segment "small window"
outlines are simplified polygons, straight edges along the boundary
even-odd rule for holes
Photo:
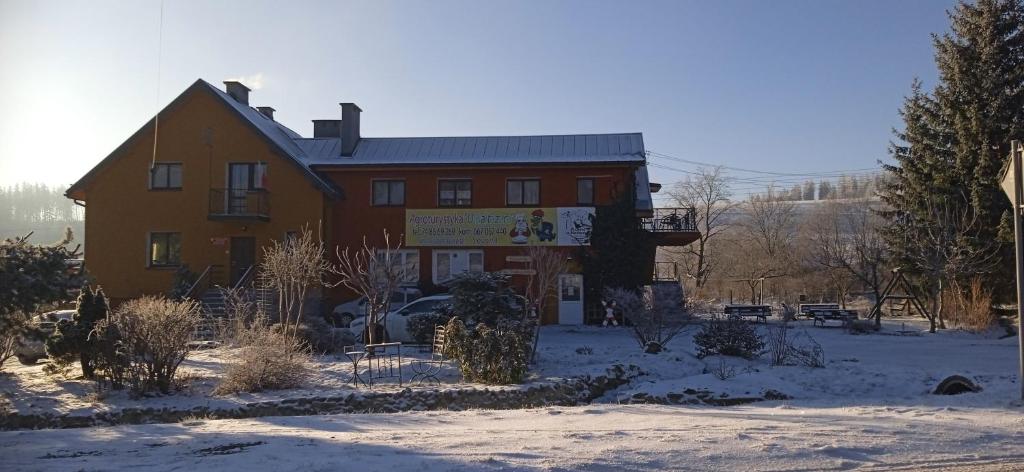
[[[467,206],[471,206],[472,202],[472,184],[470,180],[440,180],[438,184],[438,205],[442,207]]]
[[[150,188],[157,190],[180,190],[182,187],[182,163],[156,163],[152,168],[150,174]]]
[[[154,267],[177,266],[181,265],[181,233],[162,232],[160,233],[150,233],[149,250],[149,266]]]
[[[536,179],[517,179],[507,181],[506,202],[508,206],[536,206],[540,204],[540,180]]]
[[[577,180],[577,204],[582,205],[594,205],[594,187],[595,183],[593,178],[581,178]]]
[[[374,180],[373,185],[372,206],[401,206],[405,205],[405,182],[400,180]]]

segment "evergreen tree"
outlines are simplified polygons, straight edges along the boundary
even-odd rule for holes
[[[805,181],[803,188],[803,200],[807,201],[811,201],[815,200],[815,195],[816,187],[814,181]]]
[[[818,188],[818,200],[826,200],[835,198],[833,194],[833,187],[831,183],[827,180],[819,181]]]
[[[95,355],[98,351],[97,337],[91,336],[96,325],[100,321],[107,318],[109,309],[107,301],[102,289],[93,290],[86,284],[78,298],[76,312],[72,319],[59,322],[54,333],[46,342],[46,351],[49,356],[60,362],[70,363],[77,359],[80,363],[84,378],[90,379],[94,377],[95,369]]]
[[[1024,36],[1022,30],[1024,8],[1019,0],[978,0],[976,4],[959,3],[950,15],[952,33],[934,36],[935,57],[940,81],[931,95],[923,92],[919,81],[915,81],[901,111],[905,127],[889,149],[896,165],[885,166],[889,178],[882,185],[880,194],[892,210],[885,213],[891,224],[885,235],[899,261],[915,243],[910,225],[925,226],[938,223],[930,220],[927,208],[936,203],[962,205],[978,217],[980,234],[975,240],[987,243],[1006,233],[1004,215],[1010,207],[998,186],[998,175],[1009,149],[1010,139],[1020,138],[1024,119]],[[987,282],[1004,290],[1009,287],[1010,259],[1003,257]],[[1004,245],[1001,255],[1009,253]]]

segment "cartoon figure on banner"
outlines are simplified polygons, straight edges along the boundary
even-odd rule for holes
[[[617,320],[616,320],[614,312],[616,307],[616,300],[607,301],[603,300],[601,302],[604,307],[605,311],[605,318],[602,325],[604,327],[608,327],[610,322],[614,326],[618,326]]]
[[[525,244],[528,242],[531,231],[523,214],[517,214],[515,217],[515,223],[513,228],[509,233],[509,235],[513,244]]]
[[[551,222],[543,221],[545,215],[543,209],[536,209],[531,214],[530,226],[540,242],[549,241],[553,241],[555,238],[554,226]]]
[[[594,217],[593,213],[587,212],[581,212],[576,209],[566,209],[560,216],[562,226],[564,233],[570,236],[578,245],[589,245],[593,226]]]

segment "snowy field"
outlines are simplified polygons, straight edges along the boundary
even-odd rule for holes
[[[803,407],[781,403],[727,408],[605,404],[584,407],[502,411],[438,412],[262,418],[249,420],[196,421],[177,424],[0,433],[0,470],[183,470],[310,471],[581,470],[585,471],[640,470],[923,470],[1008,471],[1024,469],[1024,416],[996,408],[858,406],[854,407]]]
[[[120,469],[383,470],[531,469],[548,470],[849,470],[1024,470],[1024,408],[1017,400],[1017,338],[999,339],[1000,332],[981,335],[955,331],[927,334],[918,320],[888,320],[885,333],[905,330],[921,335],[849,335],[842,330],[798,324],[790,332],[810,335],[824,348],[826,368],[770,367],[766,357],[755,361],[695,357],[691,332],[673,341],[667,353],[645,355],[624,329],[546,327],[542,333],[539,364],[528,381],[601,373],[613,363],[638,365],[646,374],[588,406],[508,411],[427,412],[187,421],[176,424],[124,426],[85,429],[0,432],[0,470],[116,470]],[[86,382],[41,377],[40,367],[21,367],[0,379],[0,389],[8,408],[20,411],[91,411],[142,404],[180,406],[346,390],[347,368],[338,358],[318,358],[317,388],[234,397],[209,397],[207,393],[223,361],[223,353],[205,350],[187,363],[194,376],[192,387],[169,397],[132,400],[118,393],[102,399],[92,395]],[[639,397],[659,399],[688,390],[707,391],[720,398],[759,397],[768,389],[783,393],[792,399],[728,407],[627,404]],[[950,397],[929,394],[936,384],[952,373],[969,377],[984,390]],[[713,373],[728,368],[734,375],[724,380]],[[460,386],[452,372],[445,387]]]

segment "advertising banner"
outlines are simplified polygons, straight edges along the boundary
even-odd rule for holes
[[[553,246],[584,246],[590,244],[590,237],[595,211],[593,207],[551,207],[547,208],[441,209],[406,209],[405,245],[410,247],[427,246],[459,247],[548,245]]]

